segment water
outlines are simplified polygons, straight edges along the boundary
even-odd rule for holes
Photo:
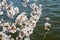
[[[40,4],[44,5],[43,6],[42,14],[38,22],[37,21],[37,25],[35,29],[34,30],[33,34],[30,36],[31,40],[60,40],[60,0],[40,0],[35,3]],[[24,11],[27,13],[28,17],[30,16],[31,9],[30,9],[28,4],[28,7],[23,7],[22,2],[21,0],[10,0],[13,2],[13,6],[15,6],[19,7],[20,11],[20,13],[19,14]],[[50,29],[52,30],[48,31],[47,35],[46,32],[44,29],[44,25],[46,21],[45,19],[46,17],[50,17],[49,23],[53,24],[52,25],[52,26]],[[10,21],[13,22],[14,20],[7,17],[6,15],[6,11],[4,9],[5,14],[4,12],[4,15],[0,16],[0,20],[2,18],[5,20],[9,21],[10,23]],[[34,3],[32,2],[34,1],[30,0],[30,3]],[[17,15],[15,15],[15,18],[13,19],[15,19]],[[44,37],[45,34],[45,39]]]
[[[60,0],[42,0],[41,4],[43,5],[43,9],[42,14],[40,19],[37,23],[37,27],[35,28],[34,32],[31,37],[32,40],[60,40]],[[53,26],[49,29],[51,29],[50,32],[49,30],[47,34],[46,31],[44,29],[44,25],[46,21],[45,19],[46,17],[50,17],[49,23],[53,24],[51,25]],[[45,34],[45,39],[44,37]]]

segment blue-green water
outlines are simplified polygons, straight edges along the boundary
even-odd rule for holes
[[[56,40],[60,40],[60,0],[42,0],[41,5],[42,3],[43,7],[42,14],[40,19],[37,23],[37,27],[35,28],[34,32],[31,37],[32,40]],[[46,17],[50,17],[50,21],[49,22],[51,23],[52,27],[50,28],[51,30],[47,32],[49,33],[45,34],[44,25],[46,21],[45,20]],[[46,38],[44,39],[44,33],[45,35]]]
[[[31,40],[54,40],[60,40],[60,0],[39,0],[38,2],[37,0],[37,5],[40,4],[42,4],[43,7],[42,14],[38,22],[37,21],[37,25],[32,35],[30,36]],[[27,7],[23,7],[22,2],[21,0],[10,0],[13,2],[13,6],[15,6],[19,7],[20,11],[20,13],[19,14],[24,11],[26,12],[28,17],[30,16],[31,10],[29,7],[29,4],[34,2],[31,0],[30,1],[30,2]],[[51,26],[50,31],[49,31],[47,32],[49,33],[45,34],[46,33],[44,29],[44,25],[46,21],[45,20],[46,17],[49,17],[50,18],[49,22],[51,23],[52,27]],[[3,10],[4,11],[4,15],[0,16],[0,20],[2,18],[5,20],[9,21],[14,22],[14,20],[7,17],[6,12],[7,11]],[[44,38],[44,33],[46,37],[45,38],[45,39]],[[18,15],[15,15],[15,19],[16,17]],[[9,3],[9,2],[8,1],[8,3]]]

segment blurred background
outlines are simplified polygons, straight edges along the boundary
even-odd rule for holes
[[[8,21],[9,22],[14,22],[17,16],[18,15],[24,11],[27,13],[28,19],[30,16],[30,12],[31,14],[32,9],[30,9],[29,4],[32,3],[36,3],[37,5],[42,4],[43,8],[42,7],[43,11],[42,9],[42,14],[39,20],[36,25],[37,25],[35,29],[34,30],[33,34],[30,36],[31,40],[60,40],[60,0],[36,0],[38,1],[30,0],[30,1],[27,5],[27,7],[24,7],[22,4],[22,0],[11,0],[7,0],[8,5],[9,3],[9,1],[12,1],[13,2],[13,6],[15,6],[19,7],[20,13],[14,16],[14,19],[11,19],[7,17],[5,9],[4,11],[3,9],[4,13],[1,17],[0,15],[0,19],[3,18],[3,19]],[[51,25],[52,26],[48,32],[47,30],[47,34],[44,28],[44,25],[46,22],[45,18],[48,17],[50,18],[49,22]],[[2,0],[0,0],[1,3]],[[0,30],[2,30],[1,28]],[[44,37],[45,37],[45,38],[44,39]]]

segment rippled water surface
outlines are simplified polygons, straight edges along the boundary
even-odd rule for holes
[[[33,33],[30,38],[32,39],[30,40],[60,40],[60,0],[40,0],[36,2],[38,3],[36,4],[42,4],[43,7],[42,14],[38,22],[37,21],[37,25]],[[18,6],[20,10],[20,13],[19,14],[24,11],[27,13],[28,17],[30,16],[31,10],[29,7],[29,3],[27,7],[23,7],[22,2],[21,0],[10,0],[12,1],[14,6]],[[50,18],[49,22],[53,25],[52,26],[50,29],[52,30],[48,31],[48,33],[46,33],[46,31],[44,29],[44,25],[46,21],[45,20],[46,17],[50,17]],[[1,18],[2,18],[8,21],[13,21],[11,22],[15,21],[13,19],[9,19],[6,15],[6,11],[4,9],[5,14],[1,16],[0,17]],[[30,3],[34,3],[32,2],[34,1],[30,0]],[[17,16],[16,14],[15,17]],[[45,39],[44,37],[45,34]],[[9,3],[8,1],[7,3]],[[2,0],[0,0],[0,1],[1,1]]]
[[[37,27],[35,28],[34,32],[31,37],[32,40],[60,40],[60,0],[42,0],[41,4],[43,5],[43,9],[42,14],[40,19],[37,23]],[[50,21],[49,21],[52,25],[53,26],[49,29],[51,29],[50,32],[49,30],[47,34],[46,31],[44,29],[44,25],[46,21],[45,22],[45,17],[50,17]],[[44,37],[45,34],[45,39]]]

